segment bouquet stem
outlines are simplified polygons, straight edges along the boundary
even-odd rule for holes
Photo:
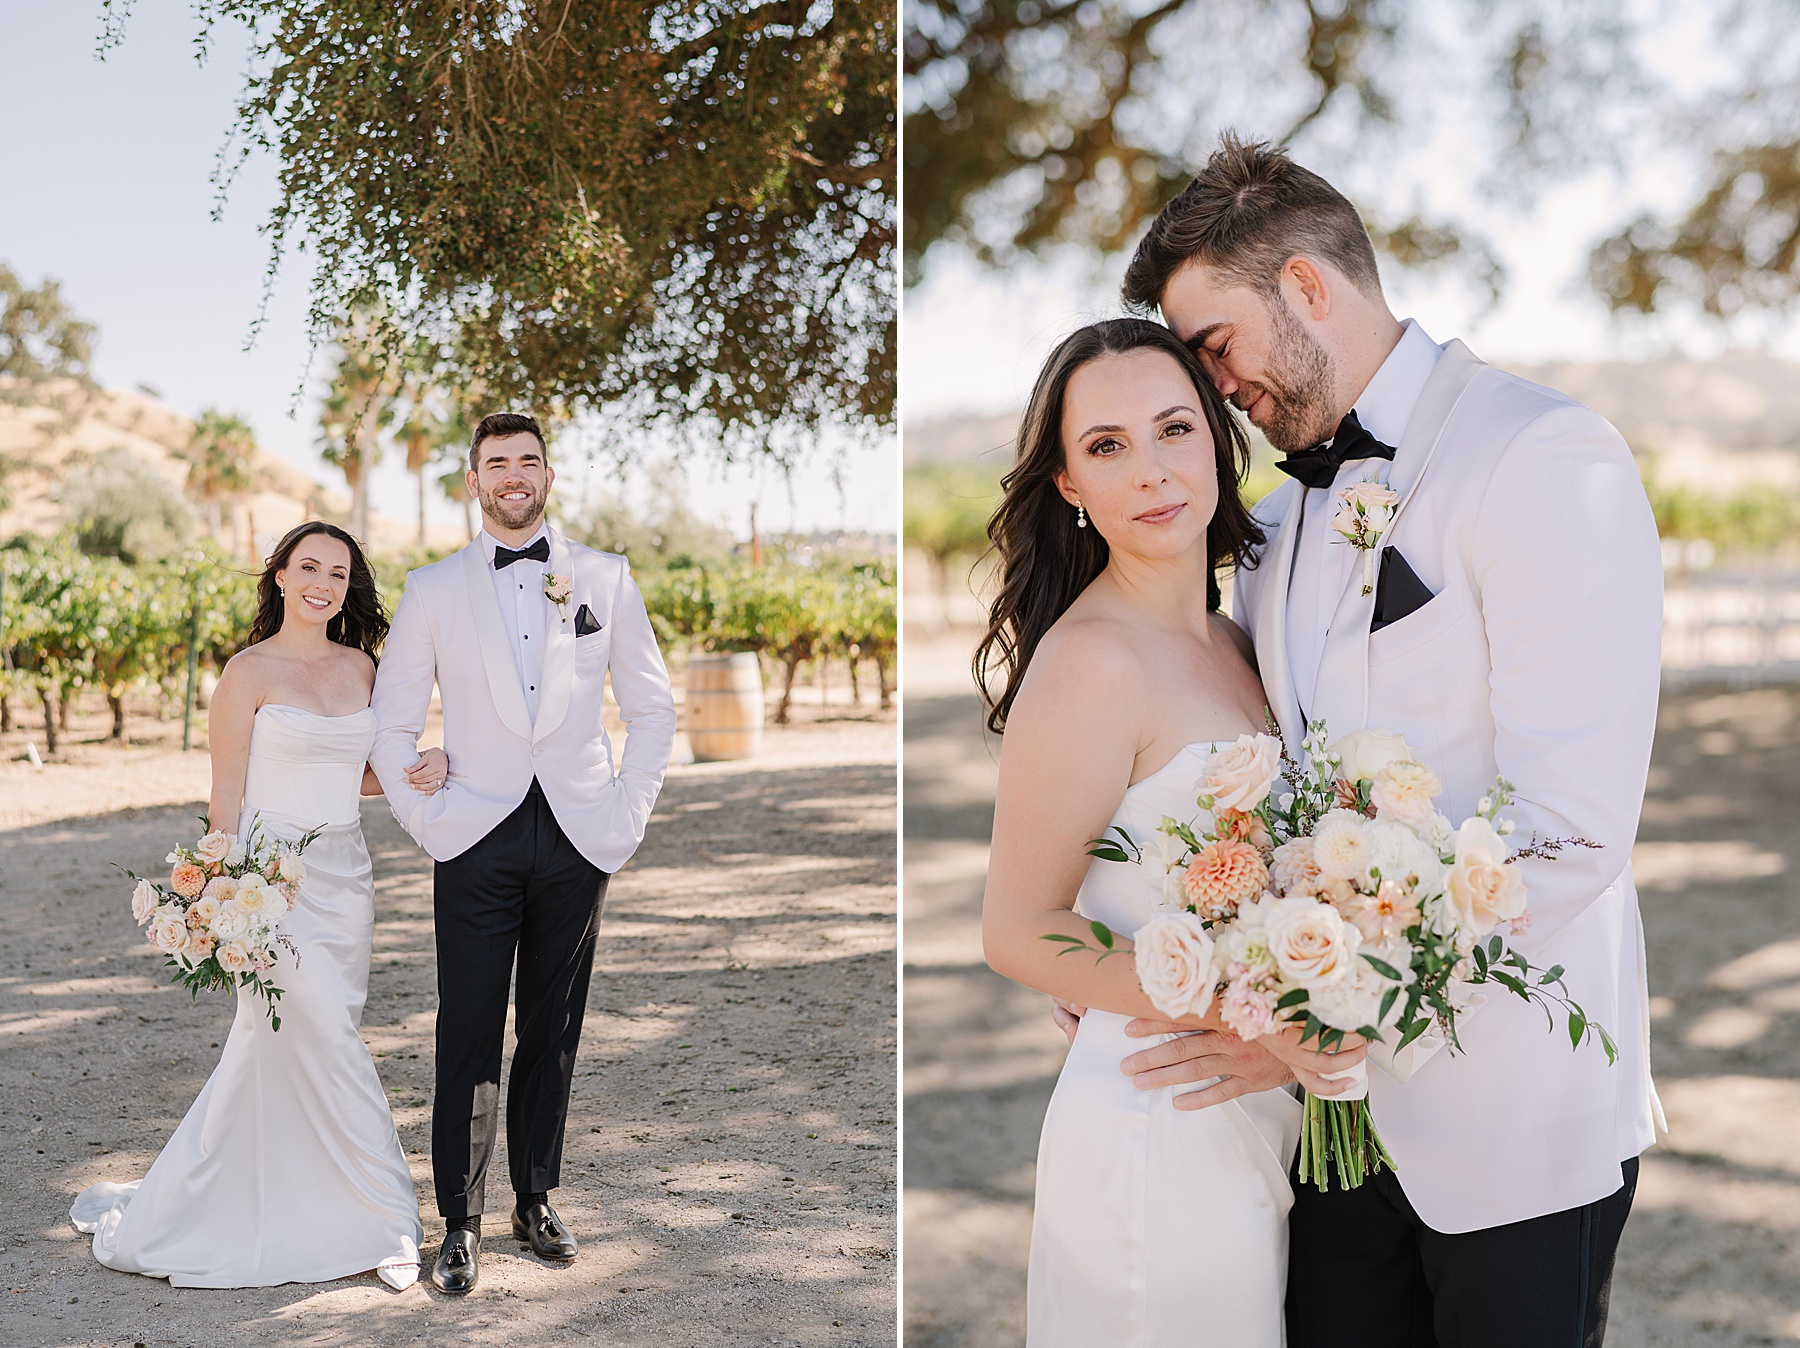
[[[1322,1193],[1330,1190],[1330,1176],[1334,1170],[1341,1189],[1359,1188],[1368,1174],[1396,1168],[1378,1134],[1366,1099],[1347,1101],[1322,1098],[1306,1094],[1299,1158],[1299,1176],[1302,1183],[1312,1182]]]

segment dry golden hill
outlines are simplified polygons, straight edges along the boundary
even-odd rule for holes
[[[0,539],[21,532],[52,533],[67,521],[56,496],[63,483],[108,450],[121,447],[154,467],[178,487],[186,482],[187,465],[179,456],[194,431],[194,421],[144,393],[99,387],[86,393],[66,384],[35,405],[22,405],[0,397],[0,457],[24,463],[6,480],[12,503],[0,513]],[[316,517],[347,524],[351,504],[346,494],[324,487],[298,468],[270,454],[257,455],[255,491],[239,499],[219,541],[238,557],[262,556],[283,533],[304,520]],[[416,540],[416,522],[371,513],[369,547],[379,553],[409,552]],[[455,548],[466,540],[462,528],[430,524],[426,541],[437,548]]]

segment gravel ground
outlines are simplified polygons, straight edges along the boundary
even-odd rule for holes
[[[558,1208],[584,1246],[576,1264],[556,1269],[490,1230],[477,1292],[452,1301],[421,1285],[395,1294],[370,1274],[326,1284],[234,1291],[183,1289],[101,1268],[65,1217],[72,1196],[91,1181],[141,1176],[209,1074],[232,1016],[222,994],[191,1000],[170,986],[128,917],[125,888],[107,862],[153,872],[172,841],[190,836],[206,785],[204,755],[178,752],[179,726],[133,723],[134,747],[100,744],[101,720],[78,721],[60,760],[34,772],[15,731],[0,769],[0,1127],[10,1164],[0,1169],[0,1346],[513,1343],[890,1345],[895,1339],[894,717],[812,705],[788,731],[771,729],[755,762],[674,767],[641,851],[611,885],[578,1069]],[[430,1256],[438,1238],[427,1157],[435,985],[428,861],[376,800],[363,809],[377,881],[372,988],[364,1023],[418,1185]],[[502,1138],[489,1199],[504,1227],[506,1165]]]
[[[1665,696],[1635,863],[1648,934],[1655,1072],[1673,1131],[1645,1157],[1637,1201],[1621,1247],[1608,1341],[1614,1348],[1731,1348],[1800,1342],[1800,1011],[1800,777],[1791,745],[1800,729],[1800,689],[1696,690]],[[994,976],[980,960],[979,908],[992,816],[996,748],[981,736],[978,704],[966,684],[968,638],[909,634],[906,649],[904,1004],[905,1027],[906,1343],[921,1348],[1003,1348],[1023,1342],[1024,1279],[1037,1133],[1064,1051],[1044,998]]]

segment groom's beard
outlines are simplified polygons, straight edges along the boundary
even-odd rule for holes
[[[1265,424],[1258,426],[1273,447],[1284,454],[1303,451],[1319,445],[1333,434],[1337,423],[1332,414],[1333,362],[1329,352],[1306,330],[1278,298],[1267,304],[1273,325],[1271,354],[1262,382],[1235,391],[1232,400],[1242,411],[1266,392],[1272,409]]]
[[[484,514],[505,529],[514,531],[526,529],[535,524],[543,515],[547,499],[547,491],[537,491],[530,483],[513,482],[501,484],[490,491],[480,494],[479,503]],[[506,501],[501,499],[501,492],[521,490],[532,493],[525,501]]]

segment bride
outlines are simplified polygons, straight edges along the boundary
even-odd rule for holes
[[[1261,536],[1236,488],[1248,456],[1245,437],[1191,353],[1162,325],[1123,318],[1093,324],[1064,339],[1040,375],[1022,422],[1016,460],[992,525],[1002,581],[975,663],[993,730],[1004,734],[983,924],[985,956],[996,971],[1084,1011],[1042,1126],[1028,1282],[1027,1348],[1276,1347],[1282,1343],[1290,1169],[1302,1107],[1284,1085],[1298,1078],[1319,1095],[1346,1088],[1322,1077],[1361,1060],[1360,1046],[1327,1059],[1285,1038],[1244,1043],[1210,1016],[1163,1026],[1126,959],[1100,959],[1042,938],[1057,934],[1088,938],[1092,919],[1129,938],[1160,901],[1160,884],[1139,867],[1088,859],[1087,846],[1115,824],[1149,842],[1164,815],[1193,816],[1198,775],[1212,748],[1265,728],[1265,703],[1248,638],[1221,613],[1216,566],[1244,562]],[[1158,1028],[1208,1036],[1212,1084],[1186,1094],[1137,1087],[1120,1062]]]
[[[262,574],[250,644],[227,664],[210,705],[209,736],[213,780],[208,819],[292,841],[319,831],[304,855],[306,878],[282,929],[300,954],[280,954],[273,977],[283,989],[281,1030],[273,1030],[261,999],[243,990],[219,1064],[144,1179],[127,1184],[95,1183],[75,1198],[70,1219],[93,1238],[94,1257],[113,1269],[167,1278],[175,1286],[228,1288],[325,1281],[373,1269],[396,1289],[417,1280],[422,1229],[414,1186],[377,1073],[358,1029],[367,993],[373,920],[371,864],[360,829],[358,796],[382,793],[365,763],[376,725],[369,703],[377,651],[387,628],[371,570],[351,534],[314,520],[283,537]],[[442,787],[448,766],[442,750],[432,749],[408,773],[414,788],[428,794]]]

